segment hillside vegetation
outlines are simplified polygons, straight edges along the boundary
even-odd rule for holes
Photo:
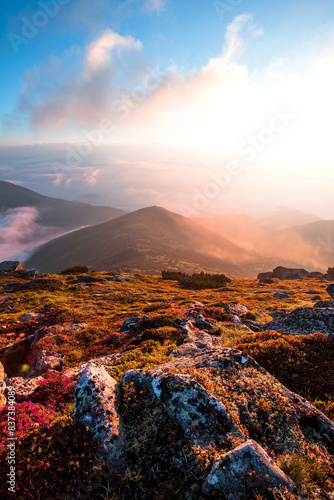
[[[313,424],[318,414],[309,409],[301,416],[304,399],[294,401],[283,386],[305,398],[330,419],[334,420],[334,342],[331,319],[326,320],[324,329],[305,334],[264,328],[270,321],[288,317],[290,312],[315,310],[314,305],[320,301],[329,302],[328,281],[316,278],[282,281],[276,279],[270,284],[248,279],[224,280],[219,288],[201,288],[188,282],[186,289],[176,281],[181,275],[159,276],[105,272],[87,273],[83,267],[55,275],[26,276],[22,273],[0,273],[0,353],[9,386],[16,383],[16,468],[18,472],[16,483],[16,498],[66,499],[70,498],[123,499],[205,499],[205,482],[215,459],[248,439],[255,440],[294,483],[297,489],[270,487],[260,478],[251,475],[247,499],[318,499],[329,500],[334,498],[333,435],[324,436]],[[120,411],[126,435],[124,447],[126,465],[121,471],[100,461],[99,448],[88,426],[75,419],[74,407],[76,382],[90,360],[121,384]],[[219,439],[207,446],[204,436],[192,440],[192,430],[184,433],[185,420],[170,419],[167,401],[153,398],[145,385],[141,386],[142,377],[162,377],[175,376],[179,386],[191,379],[224,404],[237,430],[226,442],[223,427]],[[8,499],[6,450],[7,410],[5,405],[0,412],[2,442],[0,449],[1,471],[0,496]],[[37,370],[42,351],[54,354],[52,369]],[[226,359],[230,365],[215,363],[213,359]],[[132,376],[123,377],[130,370],[143,370]],[[226,498],[222,492],[207,497]]]

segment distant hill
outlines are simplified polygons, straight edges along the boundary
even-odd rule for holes
[[[334,220],[325,220],[309,224],[294,227],[289,229],[290,233],[299,235],[305,242],[313,247],[316,257],[324,262],[325,266],[334,267]]]
[[[33,207],[38,210],[39,216],[36,222],[43,226],[50,226],[63,229],[74,229],[83,226],[93,225],[110,220],[125,214],[124,210],[102,206],[93,206],[89,204],[72,202],[60,199],[44,196],[28,189],[5,181],[0,181],[0,214],[11,208],[26,207]]]
[[[214,233],[193,221],[159,207],[149,207],[125,215],[112,221],[76,231],[47,243],[39,248],[26,263],[29,268],[33,267],[45,272],[58,272],[63,269],[75,265],[84,264],[95,270],[110,270],[124,267],[131,270],[135,269],[152,273],[158,273],[163,269],[172,269],[193,272],[200,270],[208,272],[223,272],[233,277],[242,276],[255,276],[259,269],[266,269],[271,263],[255,254],[248,252],[225,238]]]
[[[278,210],[270,214],[262,219],[265,224],[273,226],[273,229],[277,230],[296,226],[308,224],[321,221],[321,218],[313,214],[308,214],[301,211],[295,210]]]

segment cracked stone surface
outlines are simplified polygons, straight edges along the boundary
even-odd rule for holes
[[[296,488],[292,480],[280,469],[275,464],[270,458],[268,454],[254,440],[249,440],[215,460],[209,475],[202,487],[203,494],[211,498],[218,493],[223,494],[223,498],[227,500],[239,500],[247,498],[251,493],[253,487],[262,487],[267,488],[268,486],[277,487],[283,485],[291,492],[295,492]]]
[[[92,363],[89,364],[78,380],[75,389],[75,423],[81,423],[89,429],[95,441],[100,444],[99,456],[102,463],[106,463],[110,462],[117,468],[121,467],[123,463],[124,431],[121,417],[118,408],[119,387],[117,383],[107,372],[103,367],[99,367]]]

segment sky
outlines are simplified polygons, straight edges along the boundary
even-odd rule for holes
[[[260,215],[278,208],[298,209],[334,220],[333,189],[334,43],[334,2],[330,0],[261,0],[79,0],[12,0],[1,4],[0,31],[1,82],[0,103],[0,178],[50,196],[131,210],[157,204],[186,216],[234,212]]]

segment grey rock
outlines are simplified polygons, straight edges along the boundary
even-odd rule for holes
[[[204,307],[204,304],[201,302],[196,302],[190,306],[191,309],[196,308],[200,309]]]
[[[275,277],[281,280],[288,280],[299,279],[309,275],[309,273],[307,270],[303,269],[287,268],[282,266],[278,266],[273,270],[274,276]]]
[[[190,318],[194,322],[196,326],[203,329],[210,330],[214,328],[214,325],[205,319],[202,314],[201,314],[196,310],[192,309],[187,313],[186,318]]]
[[[135,332],[140,324],[146,319],[147,319],[147,316],[145,315],[141,317],[132,317],[124,320],[123,324],[121,328],[121,331],[126,332]]]
[[[162,373],[153,369],[146,372],[139,370],[131,370],[124,375],[121,384],[133,382],[137,385],[142,382],[159,399],[170,418],[175,421],[194,444],[207,448],[213,445],[217,449],[233,447],[233,440],[237,439],[242,441],[246,438],[243,433],[232,420],[222,402],[211,394],[199,384],[190,375]]]
[[[225,310],[230,314],[239,316],[248,312],[248,308],[242,304],[238,303],[229,303],[225,305]]]
[[[334,284],[330,284],[326,289],[327,293],[333,298],[334,298]]]
[[[290,313],[281,318],[278,318],[270,322],[263,325],[263,330],[271,330],[282,331],[301,334],[307,334],[317,332],[321,332],[328,335],[334,334],[334,309],[329,308],[301,307],[294,310]]]
[[[328,301],[319,301],[315,303],[313,307],[316,308],[334,308],[334,300],[330,300]]]
[[[287,299],[289,298],[291,294],[287,292],[276,292],[273,294],[274,298],[281,299]]]
[[[14,377],[7,380],[8,386],[14,387],[15,391],[15,398],[17,402],[21,402],[31,398],[35,391],[40,385],[40,383],[45,379],[41,376],[38,377],[25,379],[21,377]]]
[[[37,351],[37,356],[35,369],[37,373],[44,373],[52,369],[55,370],[59,370],[62,368],[64,357],[64,355],[50,351],[45,350],[41,349]]]
[[[32,321],[36,321],[44,318],[44,315],[41,313],[25,313],[21,318],[21,322]]]
[[[43,336],[43,332],[44,332],[46,327],[42,327],[36,330],[35,330],[32,341],[30,348],[32,349],[36,344]],[[30,335],[29,337],[31,337]]]
[[[263,327],[263,323],[257,321],[245,319],[242,319],[241,322],[246,326],[253,332],[257,332],[261,331]]]
[[[7,271],[24,271],[25,269],[25,264],[19,261],[4,261],[0,262],[0,272]]]
[[[76,331],[81,330],[89,326],[85,323],[74,323],[76,324],[72,324],[66,327],[66,329],[73,331]]]
[[[213,495],[222,494],[224,499],[229,500],[236,500],[248,498],[254,488],[259,486],[263,488],[284,486],[291,492],[295,492],[296,488],[292,480],[280,469],[275,464],[259,444],[252,440],[248,440],[233,450],[223,455],[214,461],[211,471],[202,487],[203,493],[211,498]],[[251,476],[254,472],[260,480]]]
[[[111,462],[115,467],[119,468],[123,465],[124,429],[118,406],[119,388],[117,383],[106,371],[103,367],[98,367],[92,363],[89,364],[78,380],[75,389],[75,423],[80,423],[87,427],[90,431],[94,440],[101,445],[99,452],[101,462],[106,463]]]

